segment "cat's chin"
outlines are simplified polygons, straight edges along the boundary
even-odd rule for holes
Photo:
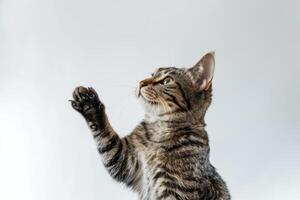
[[[135,95],[138,100],[140,103],[144,111],[145,115],[149,122],[152,121],[156,121],[159,117],[162,112],[163,114],[163,108],[160,103],[153,100],[147,98],[147,96],[144,96],[141,91],[137,88],[135,91]]]
[[[144,111],[147,116],[151,116],[151,118],[156,118],[161,112],[161,108],[159,104],[159,103],[154,102],[150,101],[149,101],[146,99],[141,95],[138,98],[138,99],[141,104]]]

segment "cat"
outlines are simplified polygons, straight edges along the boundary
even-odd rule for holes
[[[86,88],[81,86],[76,88],[73,93],[72,107],[84,117],[92,133],[103,162],[110,175],[116,180],[125,184],[139,194],[139,200],[230,200],[230,195],[225,183],[209,160],[209,142],[204,120],[205,114],[212,100],[212,82],[215,65],[214,51],[204,55],[192,68],[181,68],[169,67],[159,68],[148,78],[141,81],[136,91],[136,95],[145,111],[144,120],[126,137],[120,138],[111,126],[107,117],[104,104],[99,99],[98,95],[94,89],[90,87]]]

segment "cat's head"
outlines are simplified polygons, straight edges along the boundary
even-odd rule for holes
[[[211,102],[211,84],[213,77],[215,65],[214,53],[212,52],[205,55],[191,68],[180,68],[170,67],[158,68],[152,75],[152,76],[141,81],[137,90],[136,94],[143,106],[147,117],[154,119],[163,117],[166,118],[173,118],[177,116],[186,116],[191,115],[198,118],[203,119],[206,111]]]

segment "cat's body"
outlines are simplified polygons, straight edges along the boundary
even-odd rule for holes
[[[209,145],[208,136],[205,130],[204,115],[211,101],[211,82],[214,64],[213,54],[207,54],[191,70],[172,68],[160,68],[152,77],[142,81],[137,91],[137,96],[142,102],[146,111],[145,118],[135,129],[131,134],[121,139],[110,126],[104,106],[99,99],[97,93],[91,88],[77,87],[74,92],[72,106],[83,115],[92,131],[104,164],[110,174],[114,179],[127,185],[139,194],[139,200],[146,200],[229,200],[230,196],[225,183],[218,174],[209,161]]]
[[[228,199],[226,188],[222,188],[224,183],[213,167],[209,162],[208,157],[209,153],[208,138],[203,126],[190,123],[174,123],[170,122],[150,123],[142,122],[138,127],[138,131],[134,133],[129,137],[136,141],[136,143],[143,143],[147,144],[138,147],[138,152],[140,152],[141,159],[144,164],[142,172],[143,174],[141,184],[142,190],[139,191],[140,195],[140,199],[190,199]]]

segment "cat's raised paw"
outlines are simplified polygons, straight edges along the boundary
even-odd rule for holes
[[[97,109],[102,109],[103,107],[103,105],[99,99],[98,95],[94,89],[90,87],[87,88],[80,86],[76,88],[75,89],[73,93],[73,100],[70,100],[71,102],[72,107],[79,112],[84,115],[89,114],[93,112],[97,111]]]

